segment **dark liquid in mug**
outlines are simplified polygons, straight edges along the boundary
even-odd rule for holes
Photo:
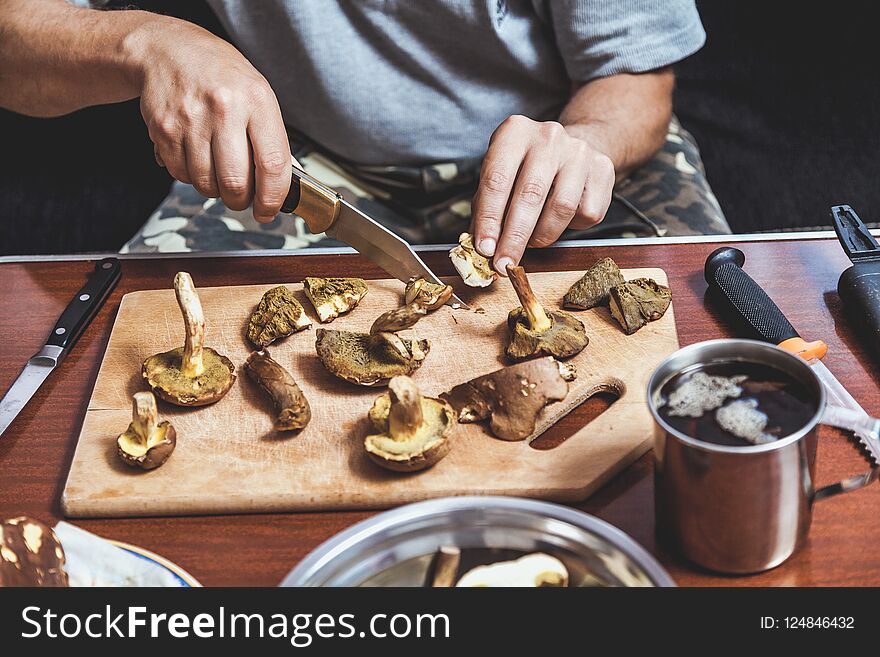
[[[661,389],[657,406],[659,414],[668,424],[687,436],[710,443],[732,446],[745,446],[772,442],[796,432],[807,424],[816,413],[817,401],[814,394],[808,387],[785,372],[763,364],[733,361],[700,366],[686,370],[667,381]]]

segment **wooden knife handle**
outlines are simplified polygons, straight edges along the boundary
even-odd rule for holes
[[[338,216],[341,198],[339,194],[294,166],[292,170],[291,186],[284,203],[281,208],[281,212],[289,214],[294,213],[303,218],[312,233],[316,234],[324,232],[332,226]]]

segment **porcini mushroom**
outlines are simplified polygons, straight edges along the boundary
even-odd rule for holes
[[[417,301],[429,311],[434,310],[441,307],[447,303],[453,293],[453,286],[434,283],[428,281],[423,278],[417,278],[413,277],[407,282],[405,290],[405,301],[407,305]]]
[[[533,553],[512,561],[500,562],[475,568],[467,572],[457,583],[456,587],[567,587],[569,578],[568,571],[560,560],[544,553]]]
[[[535,297],[523,268],[519,266],[508,265],[507,270],[511,283],[522,305],[512,310],[508,316],[508,324],[510,339],[506,352],[507,356],[513,360],[521,360],[540,355],[551,355],[557,358],[566,358],[575,355],[584,349],[589,341],[583,323],[572,315],[563,311],[546,311]]]
[[[455,586],[456,581],[461,559],[461,552],[458,547],[451,545],[446,545],[438,548],[432,557],[425,575],[424,583],[424,587],[437,588],[450,588]]]
[[[440,395],[445,400],[454,408],[458,422],[469,423],[490,419],[490,429],[493,435],[504,440],[516,441],[525,439],[534,433],[538,414],[549,403],[562,400],[567,396],[569,388],[568,383],[577,377],[573,365],[558,362],[551,356],[519,363],[463,383]]]
[[[132,420],[126,431],[117,437],[117,454],[128,465],[152,470],[162,465],[176,448],[176,430],[167,420],[159,423],[157,405],[154,395],[150,392],[138,392],[133,395]]]
[[[468,233],[462,233],[459,238],[459,245],[450,250],[449,256],[454,266],[466,285],[473,287],[488,287],[497,279],[498,273],[493,270],[486,257],[477,252],[474,246],[472,236]]]
[[[304,291],[307,297],[314,307],[317,314],[322,323],[328,323],[342,314],[348,312],[357,306],[361,299],[368,293],[367,283],[362,278],[326,278],[306,277],[303,282]]]
[[[657,320],[665,313],[671,302],[671,289],[648,278],[639,278],[611,288],[609,303],[611,314],[628,336],[649,322]]]
[[[269,354],[268,350],[250,353],[245,365],[245,370],[251,379],[263,388],[272,399],[277,410],[277,416],[274,424],[276,430],[283,431],[299,430],[305,428],[311,418],[310,406],[302,391],[288,371],[273,359]]]
[[[259,348],[265,348],[277,339],[285,337],[309,327],[311,323],[303,308],[290,289],[283,285],[272,288],[265,293],[250,318],[247,333],[248,339]]]
[[[607,257],[598,261],[576,282],[572,285],[563,297],[563,307],[580,310],[584,310],[608,303],[611,288],[625,282],[618,266],[612,259]]]
[[[396,376],[390,380],[387,390],[376,399],[368,415],[376,434],[370,434],[365,438],[364,447],[371,460],[386,469],[401,472],[412,472],[427,468],[435,464],[449,452],[451,445],[451,431],[455,423],[454,411],[445,401],[422,396],[411,378],[404,376]]]
[[[42,522],[32,518],[23,516],[0,522],[0,587],[68,587],[68,577],[65,571],[65,554],[60,542],[51,528]]]
[[[394,376],[410,374],[419,368],[430,349],[430,341],[422,339],[402,339],[396,333],[411,327],[428,312],[421,304],[415,302],[380,315],[374,322],[368,334],[322,329],[316,331],[316,351],[322,363],[334,375],[356,384],[369,386],[384,385]]]
[[[203,346],[205,335],[205,321],[201,305],[190,275],[185,272],[178,272],[174,280],[174,284],[177,301],[183,315],[185,327],[185,346],[149,357],[143,362],[142,376],[157,396],[170,403],[181,406],[201,406],[216,402],[228,392],[235,380],[234,365],[229,359],[210,348]]]

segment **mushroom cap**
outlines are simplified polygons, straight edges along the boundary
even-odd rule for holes
[[[564,587],[568,585],[569,577],[567,569],[559,559],[544,553],[533,553],[512,561],[499,562],[474,568],[463,575],[456,585],[458,587]]]
[[[589,341],[584,325],[579,319],[564,311],[545,311],[551,323],[550,328],[544,331],[536,331],[530,328],[527,316],[522,306],[509,311],[508,324],[510,339],[506,352],[507,356],[513,360],[522,360],[541,355],[549,355],[559,358],[566,358],[576,355],[588,345]]]
[[[619,268],[613,259],[607,257],[598,261],[576,282],[571,286],[564,296],[563,301],[563,307],[580,310],[588,309],[608,303],[611,287],[625,283]]]
[[[443,400],[425,397],[420,398],[423,422],[412,437],[405,440],[396,440],[389,435],[389,415],[391,407],[390,393],[386,391],[375,400],[368,414],[371,424],[377,433],[366,436],[364,445],[369,457],[381,467],[398,472],[412,472],[428,468],[447,455],[451,447],[451,431],[456,423],[454,409]]]
[[[405,300],[406,304],[410,304],[416,301],[428,310],[435,310],[443,306],[451,297],[453,293],[453,287],[448,285],[433,283],[422,278],[411,278],[406,285],[405,292]]]
[[[68,576],[65,570],[65,555],[63,547],[53,530],[41,521],[25,516],[0,521],[0,587],[65,587],[69,585]]]
[[[459,238],[459,245],[450,249],[449,256],[455,268],[466,285],[473,287],[488,287],[497,279],[498,273],[492,269],[487,258],[477,252],[474,246],[472,236],[468,233],[462,233]]]
[[[405,358],[388,343],[368,334],[326,329],[317,329],[316,334],[316,351],[325,368],[338,377],[353,383],[366,386],[385,386],[392,377],[411,374],[419,368],[430,349],[430,342],[425,339],[416,340],[420,357]],[[401,340],[409,353],[413,354],[413,340]]]
[[[176,447],[176,430],[167,420],[158,424],[158,428],[145,446],[141,441],[132,422],[126,431],[117,437],[117,451],[120,458],[128,465],[149,470],[161,466],[168,458]]]
[[[256,346],[264,348],[279,338],[287,337],[293,333],[309,327],[311,323],[302,306],[294,296],[292,291],[284,285],[271,288],[263,295],[257,307],[252,314],[248,324],[247,337]]]
[[[328,278],[306,277],[303,282],[303,288],[307,297],[312,304],[321,322],[326,323],[331,321],[340,315],[353,309],[368,292],[367,282],[360,278]]]
[[[207,405],[218,401],[228,392],[235,380],[233,363],[227,358],[221,355],[211,348],[204,347],[202,355],[205,370],[202,374],[192,378],[183,376],[181,366],[184,348],[180,347],[148,358],[143,363],[142,376],[156,395],[165,401],[177,405],[190,407]]]

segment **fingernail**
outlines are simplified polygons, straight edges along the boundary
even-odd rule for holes
[[[496,247],[496,241],[491,238],[483,238],[479,243],[479,250],[481,254],[487,257],[490,257],[494,255]]]
[[[511,258],[507,257],[502,257],[494,262],[494,266],[497,272],[506,277],[507,275],[507,266],[514,264]]]

